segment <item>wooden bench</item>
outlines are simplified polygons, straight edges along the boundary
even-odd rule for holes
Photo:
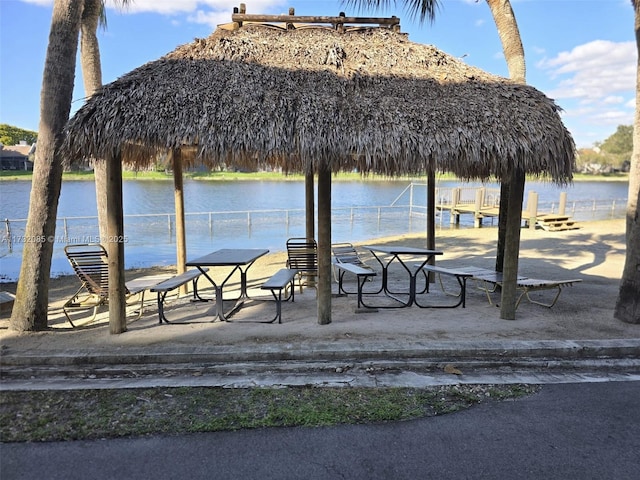
[[[437,266],[427,264],[422,267],[422,271],[437,273],[439,276],[443,275],[454,276],[460,287],[460,291],[456,294],[447,292],[441,278],[439,277],[440,284],[443,292],[448,295],[458,297],[459,301],[453,305],[446,305],[434,307],[435,308],[454,308],[461,305],[464,309],[466,305],[466,285],[467,279],[473,277],[473,274],[462,270],[453,269]],[[428,279],[427,284],[428,286]]]
[[[368,267],[364,267],[350,263],[345,263],[334,261],[332,265],[339,270],[338,279],[338,295],[346,295],[354,292],[347,292],[343,286],[343,276],[348,272],[357,276],[357,304],[356,313],[377,311],[376,308],[367,307],[362,300],[362,292],[364,283],[371,277],[376,276],[376,272]]]
[[[191,281],[193,282],[193,292],[194,298],[197,298],[197,279],[205,272],[209,270],[205,268],[201,270],[197,269],[189,270],[181,274],[176,275],[165,280],[157,284],[150,289],[151,292],[157,292],[157,299],[159,319],[159,323],[162,324],[161,322],[170,323],[165,316],[164,311],[164,304],[167,294]]]
[[[262,290],[270,290],[276,302],[276,316],[271,320],[262,323],[274,323],[277,319],[279,324],[281,323],[282,313],[281,305],[283,300],[282,295],[282,290],[286,291],[286,287],[290,287],[290,292],[283,301],[294,300],[295,286],[294,282],[296,275],[300,272],[296,269],[284,268],[279,270],[260,286]]]

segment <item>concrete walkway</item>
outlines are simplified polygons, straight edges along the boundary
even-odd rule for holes
[[[314,382],[328,384],[383,384],[403,381],[464,382],[507,375],[512,379],[524,374],[553,376],[560,372],[596,379],[614,375],[618,378],[636,378],[640,361],[640,325],[627,324],[612,318],[624,256],[624,221],[587,223],[584,229],[562,232],[522,230],[520,271],[532,278],[580,278],[584,281],[564,291],[552,310],[525,301],[518,307],[516,321],[499,319],[499,295],[494,295],[490,305],[485,292],[471,285],[468,291],[466,308],[445,309],[391,308],[363,314],[355,313],[355,295],[333,298],[331,325],[317,325],[315,290],[308,289],[283,305],[283,324],[258,323],[274,316],[275,306],[268,293],[258,289],[261,282],[284,264],[283,253],[268,254],[250,269],[251,301],[227,322],[212,322],[211,303],[190,302],[187,296],[168,306],[167,317],[177,323],[159,325],[154,297],[149,303],[141,319],[129,321],[127,333],[110,336],[106,311],[93,324],[72,329],[61,314],[60,306],[78,288],[75,277],[51,279],[50,331],[22,334],[9,330],[7,314],[0,316],[2,388],[9,388],[13,379],[44,385],[49,379],[83,379],[105,384],[116,381],[135,383],[134,379],[152,379],[157,385],[179,377],[185,382],[233,386],[300,383],[313,376]],[[446,252],[439,266],[465,265],[487,267],[493,261],[495,228],[439,232],[439,248]],[[434,283],[425,299],[437,305],[452,301]],[[390,242],[421,246],[422,238],[377,239],[378,245]],[[392,286],[402,289],[403,272],[391,272]],[[149,272],[128,272],[129,279]],[[373,281],[364,288],[376,289]]]

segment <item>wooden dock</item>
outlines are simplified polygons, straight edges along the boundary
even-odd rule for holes
[[[456,187],[447,192],[440,190],[436,196],[439,200],[435,207],[441,214],[444,210],[450,212],[450,224],[459,224],[461,215],[474,215],[474,227],[478,228],[482,226],[483,219],[499,217],[499,189],[488,189],[484,187]],[[522,211],[521,217],[525,225],[533,229],[540,228],[546,231],[558,231],[576,229],[581,227],[569,216],[562,213],[541,213],[537,211],[538,198],[536,192],[530,192],[527,203],[527,208]],[[564,213],[564,205],[566,205],[566,194],[561,193],[560,206],[560,211]]]

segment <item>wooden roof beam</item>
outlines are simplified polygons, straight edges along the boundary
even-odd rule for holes
[[[234,12],[232,15],[232,21],[237,22],[240,26],[244,22],[269,23],[274,23],[283,22],[287,24],[299,23],[312,24],[330,24],[339,29],[346,24],[375,24],[395,29],[399,29],[400,20],[397,16],[387,17],[348,17],[342,12],[337,16],[295,16],[293,8],[290,8],[289,15],[279,15],[247,14],[241,12],[246,12],[246,8],[243,3],[239,8],[234,8]]]

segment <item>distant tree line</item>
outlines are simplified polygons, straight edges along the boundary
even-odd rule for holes
[[[23,129],[6,124],[0,124],[0,143],[7,146],[19,145],[20,141],[24,141],[30,145],[37,142],[37,132]]]
[[[620,125],[614,133],[602,142],[595,142],[593,148],[586,148],[578,150],[577,165],[578,172],[585,173],[602,174],[629,171],[630,162],[633,146],[633,125]],[[38,133],[6,124],[0,124],[0,143],[7,146],[16,145],[23,141],[30,145],[36,142]],[[148,170],[164,171],[167,167],[167,159],[161,155],[156,160],[155,165]]]
[[[580,149],[578,153],[577,162],[577,167],[579,172],[584,173],[603,174],[621,172],[629,172],[631,158],[633,147],[633,125],[619,125],[615,133],[602,142],[596,142],[593,149]]]

